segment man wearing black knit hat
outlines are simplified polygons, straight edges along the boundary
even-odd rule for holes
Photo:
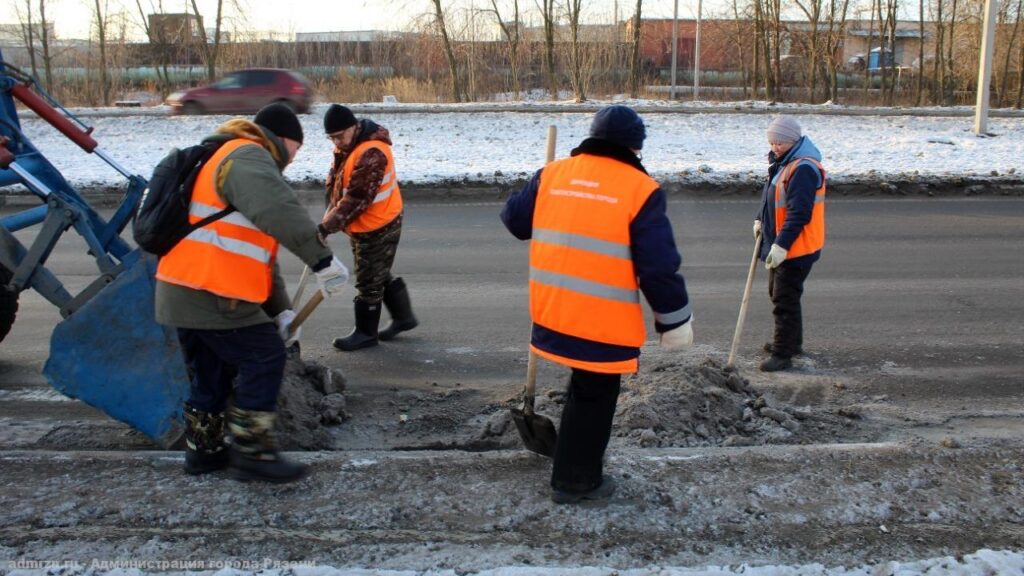
[[[298,336],[288,329],[295,318],[276,259],[281,244],[311,267],[325,296],[339,292],[347,281],[348,270],[333,254],[281,173],[303,145],[303,129],[293,111],[279,104],[263,108],[252,121],[239,117],[223,123],[203,142],[218,149],[198,172],[191,196],[189,219],[194,222],[232,206],[236,210],[194,231],[160,259],[157,271],[155,314],[157,322],[176,328],[191,378],[190,395],[183,408],[186,425],[185,473],[202,474],[226,468],[238,479],[288,483],[301,477],[306,468],[279,455],[274,435],[277,399],[286,362],[285,343]],[[225,428],[231,432],[231,446],[225,442]]]
[[[323,235],[343,231],[349,236],[354,258],[357,294],[354,300],[355,328],[348,336],[334,339],[333,345],[340,350],[351,351],[377,345],[379,340],[392,340],[398,333],[416,328],[418,322],[413,313],[408,291],[402,278],[392,276],[391,271],[401,234],[403,207],[388,130],[368,119],[358,120],[348,107],[332,103],[324,118],[325,133],[335,146],[333,161],[327,179],[328,208],[319,229]],[[382,303],[388,308],[392,321],[386,329],[378,331]]]

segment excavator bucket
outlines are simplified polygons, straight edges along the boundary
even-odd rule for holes
[[[175,330],[154,322],[154,301],[156,258],[136,250],[127,254],[122,262],[126,269],[79,309],[56,326],[52,334],[50,355],[42,371],[54,388],[66,395],[78,399],[141,431],[165,449],[175,447],[183,435],[182,404],[188,395],[189,381]]]

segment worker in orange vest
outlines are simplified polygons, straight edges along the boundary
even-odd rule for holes
[[[765,351],[771,354],[760,366],[761,371],[772,372],[792,368],[792,357],[802,352],[803,337],[801,300],[805,282],[825,243],[825,208],[826,176],[820,152],[793,117],[781,115],[773,119],[767,130],[769,147],[769,178],[763,190],[761,210],[753,226],[754,236],[761,236],[760,258],[769,271],[769,295],[773,304],[773,313],[775,324],[773,341],[765,345]]]
[[[673,350],[689,347],[693,342],[692,314],[684,279],[680,273],[681,259],[666,212],[666,195],[648,174],[639,157],[647,131],[636,111],[618,104],[600,109],[593,118],[589,136],[565,159],[555,161],[538,171],[524,188],[509,198],[500,217],[510,232],[520,240],[531,240],[529,281],[530,311],[533,325],[530,349],[539,356],[571,368],[567,398],[559,427],[551,481],[553,502],[569,503],[610,497],[616,486],[612,478],[603,473],[603,457],[610,435],[622,374],[636,372],[645,330],[639,292],[643,292],[654,314],[654,324],[663,348]]]
[[[296,316],[278,269],[277,252],[282,245],[311,267],[325,296],[340,292],[349,277],[346,267],[334,256],[282,174],[303,143],[303,130],[293,110],[277,103],[261,109],[252,122],[239,118],[223,123],[205,142],[220,146],[199,171],[191,197],[189,220],[194,223],[231,205],[237,211],[193,231],[158,261],[154,316],[159,323],[176,328],[191,379],[190,395],[184,407],[186,447],[185,471],[192,475],[228,468],[236,479],[287,482],[303,477],[305,466],[280,456],[274,432],[277,399],[286,363],[285,340],[298,338],[289,328]],[[231,443],[227,446],[225,428],[230,431]]]
[[[338,350],[351,351],[377,345],[379,340],[389,341],[400,333],[414,328],[419,324],[412,310],[408,289],[402,278],[393,276],[391,272],[402,230],[403,204],[388,130],[368,119],[358,120],[349,108],[332,103],[324,118],[324,131],[335,146],[333,162],[327,179],[328,208],[319,229],[323,235],[344,231],[349,236],[354,258],[357,294],[354,300],[355,328],[348,336],[334,339],[333,344]],[[387,307],[392,320],[386,329],[378,331],[382,303]]]

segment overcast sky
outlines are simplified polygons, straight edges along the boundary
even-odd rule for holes
[[[248,29],[264,31],[270,30],[282,33],[380,29],[397,30],[408,28],[412,20],[431,11],[432,2],[428,0],[225,0],[225,5],[237,1],[244,9]],[[88,36],[95,0],[47,0],[48,17],[54,20],[58,36],[65,38],[82,38]],[[585,0],[583,11],[584,20],[611,22],[617,3],[619,20],[627,18],[635,8],[635,0]],[[672,17],[674,0],[644,0],[643,17]],[[164,12],[185,12],[190,0],[141,0],[142,6],[149,12],[149,7],[162,3]],[[457,6],[456,12],[464,16],[473,3],[479,11],[491,7],[491,0],[443,0],[443,6]],[[111,12],[126,10],[133,23],[139,21],[136,0],[100,0],[109,4]],[[24,10],[26,0],[0,0],[4,16],[0,17],[1,23],[14,23],[18,21],[15,10],[16,6]],[[680,18],[695,18],[698,0],[678,0]],[[216,12],[216,0],[197,0],[199,8],[209,26]],[[534,0],[518,0],[526,22],[536,21]],[[705,11],[724,5],[726,0],[705,0]],[[504,10],[511,5],[511,0],[498,0],[498,6]],[[31,0],[35,7],[39,0]]]

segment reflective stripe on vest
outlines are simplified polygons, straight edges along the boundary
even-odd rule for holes
[[[530,307],[532,320],[545,328],[574,337],[611,345],[638,347],[642,345],[645,335],[636,274],[631,253],[630,223],[659,184],[645,174],[612,159],[584,154],[548,164],[541,174],[533,220],[533,232],[530,250]],[[565,365],[594,371],[619,373],[635,370],[636,360],[603,363],[563,357],[539,350],[542,356]]]
[[[358,161],[365,152],[371,148],[379,150],[386,155],[387,161],[384,177],[369,207],[347,227],[346,232],[366,232],[378,229],[394,220],[402,211],[403,203],[397,179],[391,147],[380,141],[373,140],[359,143],[346,160],[343,171],[343,188],[348,189],[352,173]]]
[[[810,221],[806,224],[797,238],[787,252],[787,260],[816,252],[823,248],[825,241],[825,211],[826,173],[821,164],[813,158],[804,157],[795,159],[785,166],[776,180],[774,193],[775,227],[776,236],[780,233],[785,222],[787,211],[786,205],[787,195],[787,187],[794,171],[801,163],[806,162],[814,166],[820,172],[821,184],[815,192],[814,202]]]
[[[248,218],[237,212],[232,212],[226,216],[192,232],[169,252],[159,260],[156,277],[162,281],[216,294],[223,297],[261,303],[269,298],[272,287],[272,268],[279,244],[274,238],[258,229]],[[223,144],[201,169],[193,190],[188,219],[194,223],[227,207],[216,190],[218,171],[229,155],[240,147],[260,144],[246,139],[235,139]]]

